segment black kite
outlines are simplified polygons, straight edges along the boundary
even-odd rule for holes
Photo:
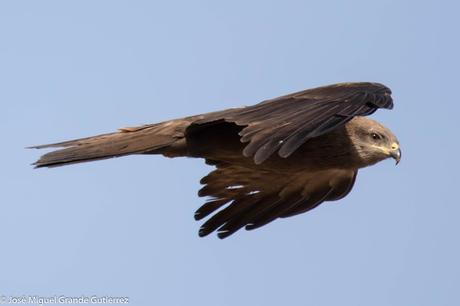
[[[121,129],[117,132],[53,144],[37,146],[33,148],[63,148],[44,155],[35,163],[36,167],[51,167],[134,154],[162,154],[168,157],[194,157],[203,158],[216,168],[200,181],[204,186],[199,192],[199,196],[209,196],[210,200],[200,207],[195,214],[195,219],[199,220],[213,214],[200,228],[199,235],[204,237],[217,229],[219,238],[227,237],[243,227],[249,230],[260,227],[278,218],[288,217],[309,211],[325,201],[334,201],[345,197],[352,189],[359,168],[368,166],[390,157],[399,162],[401,155],[398,141],[392,132],[377,122],[364,117],[373,113],[379,108],[391,109],[393,105],[390,89],[379,83],[342,83],[307,90],[268,100],[252,106],[231,109],[141,126]]]

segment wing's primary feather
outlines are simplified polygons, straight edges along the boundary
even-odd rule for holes
[[[281,157],[288,157],[308,139],[322,135],[349,121],[355,116],[368,116],[380,108],[392,109],[393,105],[390,89],[379,83],[342,83],[306,90],[266,101],[255,105],[242,108],[206,114],[191,125],[198,125],[220,120],[231,122],[244,127],[240,132],[241,142],[249,142],[242,153],[246,156],[254,158],[256,164],[260,164],[277,151]]]

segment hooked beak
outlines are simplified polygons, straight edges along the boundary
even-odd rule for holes
[[[401,158],[401,150],[399,147],[394,149],[389,152],[391,157],[396,160],[396,165],[400,162]]]

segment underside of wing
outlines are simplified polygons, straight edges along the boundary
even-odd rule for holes
[[[280,157],[288,157],[298,148],[309,139],[327,133],[338,126],[345,124],[355,116],[368,116],[380,108],[392,109],[393,105],[390,89],[381,84],[375,83],[341,83],[307,90],[265,101],[253,106],[207,114],[203,115],[201,119],[194,122],[190,127],[221,121],[233,122],[238,125],[245,127],[240,131],[241,141],[247,143],[243,153],[246,157],[253,157],[256,164],[260,164],[277,151]]]
[[[339,169],[326,170],[312,173],[278,173],[270,170],[252,169],[225,163],[215,162],[217,168],[202,179],[201,183],[205,185],[199,192],[199,196],[210,196],[210,200],[200,207],[195,214],[195,219],[200,220],[213,214],[200,228],[199,235],[204,237],[217,229],[219,238],[225,238],[244,227],[248,230],[260,227],[280,217],[287,217],[309,211],[325,201],[332,201],[344,197],[352,188],[356,175],[356,171]],[[212,160],[207,162],[213,164]]]

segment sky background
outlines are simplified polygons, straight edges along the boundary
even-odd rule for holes
[[[132,305],[348,305],[352,306],[409,305],[460,305],[460,283],[459,122],[459,5],[457,1],[381,1],[0,1],[0,128],[2,141],[0,183],[0,295],[95,295],[129,296]],[[113,131],[118,127],[131,126],[254,103],[302,89],[343,81],[377,81],[392,88],[395,105],[394,111],[379,110],[374,116],[399,136],[404,158],[396,168],[391,160],[360,171],[353,191],[341,201],[325,203],[310,213],[277,221],[256,231],[242,231],[222,241],[214,235],[199,239],[197,234],[200,224],[192,216],[204,200],[197,197],[199,179],[212,169],[199,160],[164,158],[160,156],[134,156],[55,169],[33,170],[30,166],[43,152],[23,149],[30,145],[48,143]]]

